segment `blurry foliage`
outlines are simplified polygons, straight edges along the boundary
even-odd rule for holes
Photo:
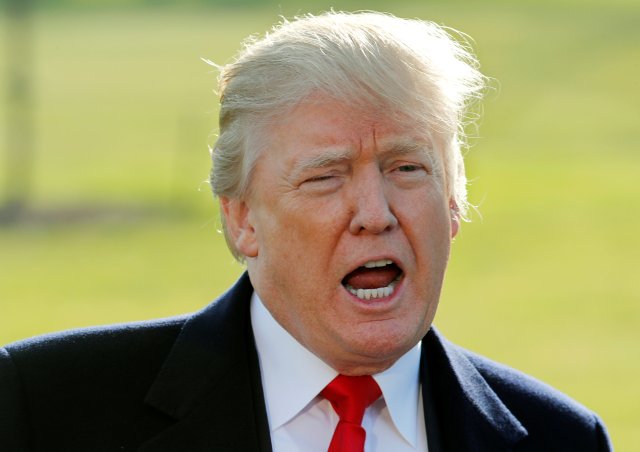
[[[138,7],[172,6],[182,8],[197,7],[254,8],[267,7],[272,8],[297,9],[303,13],[315,9],[327,10],[331,8],[349,10],[359,9],[384,10],[393,9],[392,4],[387,0],[335,0],[331,2],[323,0],[186,0],[19,0],[26,2],[32,2],[40,8],[70,8],[74,9],[101,8],[117,9]],[[562,6],[597,7],[605,5],[610,8],[617,6],[636,6],[637,0],[519,0],[518,4],[523,5],[530,4],[535,5]],[[426,2],[407,0],[401,0],[392,3],[416,5],[422,2],[425,6],[443,4],[447,4],[452,6],[469,4],[469,0],[430,0]],[[484,0],[483,5],[513,5],[512,0]],[[7,3],[14,0],[0,0],[0,4]]]

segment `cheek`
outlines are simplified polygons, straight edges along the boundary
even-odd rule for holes
[[[316,248],[328,247],[326,251],[332,250],[330,244],[348,230],[349,218],[349,210],[347,205],[337,196],[329,199],[306,200],[284,213],[283,217],[288,219],[283,222],[285,227],[289,224],[291,234],[295,234],[307,247]]]
[[[280,202],[262,212],[259,228],[257,232],[259,242],[261,246],[261,256],[265,265],[277,265],[287,269],[291,280],[316,272],[323,271],[322,263],[329,263],[331,252],[335,247],[334,238],[340,229],[335,222],[336,215],[328,206],[315,203]]]
[[[399,222],[404,232],[412,243],[412,247],[417,255],[417,261],[424,259],[431,261],[435,259],[447,259],[452,230],[451,223],[446,204],[440,200],[438,196],[429,196],[409,201],[404,201],[398,215]]]

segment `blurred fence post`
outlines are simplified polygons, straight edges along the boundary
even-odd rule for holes
[[[33,68],[33,49],[32,20],[33,0],[4,0],[6,7],[6,25],[5,32],[6,54],[6,115],[5,168],[2,205],[0,205],[0,222],[11,222],[16,220],[26,207],[31,193],[32,176],[35,153],[34,146],[34,123],[32,78]]]

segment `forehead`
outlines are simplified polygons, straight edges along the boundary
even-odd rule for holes
[[[273,153],[281,159],[292,163],[310,154],[326,152],[342,152],[353,156],[361,151],[373,150],[377,152],[396,151],[400,148],[406,149],[431,149],[430,139],[423,133],[423,128],[414,120],[408,119],[400,120],[400,115],[394,115],[382,109],[356,107],[335,101],[315,98],[301,103],[289,113],[278,118],[268,134],[269,153]]]

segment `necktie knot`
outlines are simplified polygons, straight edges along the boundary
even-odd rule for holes
[[[364,448],[365,432],[361,425],[366,408],[380,397],[381,391],[378,385],[371,376],[351,376],[339,375],[326,386],[321,393],[331,404],[340,419],[329,448],[329,452],[362,452]]]

